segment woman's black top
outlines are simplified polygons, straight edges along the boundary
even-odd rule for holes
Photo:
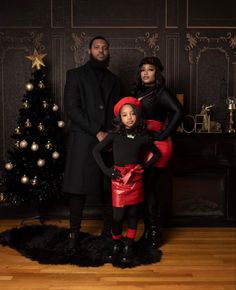
[[[124,166],[128,164],[141,164],[144,169],[150,166],[158,160],[160,156],[160,152],[153,143],[151,138],[147,135],[137,135],[130,133],[128,130],[126,134],[109,133],[105,139],[96,145],[93,151],[93,155],[99,166],[105,174],[110,176],[111,170],[105,164],[102,157],[101,152],[107,148],[112,144],[113,155],[114,161],[114,165],[120,166]],[[142,154],[144,153],[145,147],[152,151],[153,155],[151,159],[144,164],[142,164]]]
[[[157,140],[163,140],[170,136],[177,128],[179,126],[183,116],[183,108],[175,96],[171,95],[166,88],[157,89],[153,87],[144,87],[142,90],[138,91],[135,97],[139,99],[142,103],[143,111],[145,119],[157,120],[163,123],[167,121],[166,128],[162,131]]]

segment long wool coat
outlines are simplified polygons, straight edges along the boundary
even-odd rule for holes
[[[63,184],[62,188],[63,192],[77,194],[82,194],[101,193],[103,190],[103,183],[104,177],[95,160],[92,154],[92,150],[98,142],[96,135],[100,130],[106,131],[110,128],[113,117],[113,108],[115,103],[119,100],[120,90],[120,83],[118,77],[108,70],[105,71],[103,82],[103,87],[102,92],[90,61],[89,60],[86,64],[78,68],[67,71],[64,95],[64,106],[70,122],[69,129],[69,135],[66,165],[65,170]]]

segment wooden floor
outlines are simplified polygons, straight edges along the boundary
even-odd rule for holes
[[[70,290],[75,289],[92,290],[138,290],[143,289],[150,290],[154,289],[163,290],[236,290],[236,233],[235,228],[174,228],[165,230],[166,243],[162,246],[163,256],[161,262],[155,264],[137,267],[130,269],[124,269],[116,268],[109,264],[97,268],[91,267],[86,268],[77,266],[67,265],[47,265],[39,264],[24,257],[14,250],[7,247],[0,246],[0,289],[25,290]],[[101,225],[99,221],[84,221],[82,230],[93,233],[98,233]],[[16,226],[20,226],[20,220],[0,220],[0,231],[6,230]],[[61,226],[68,226],[67,221],[49,221],[48,224],[57,224]],[[142,225],[139,225],[139,236],[142,230]]]

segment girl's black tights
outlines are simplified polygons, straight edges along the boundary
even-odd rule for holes
[[[113,219],[112,232],[114,235],[118,235],[122,234],[123,226],[123,222],[126,214],[127,218],[128,228],[131,229],[137,229],[138,220],[139,214],[139,204],[134,204],[136,205],[131,205],[120,208],[121,207],[113,207]]]

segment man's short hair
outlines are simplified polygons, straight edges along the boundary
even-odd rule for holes
[[[107,44],[109,48],[109,44],[110,45],[108,41],[105,37],[101,36],[96,36],[92,38],[89,43],[89,49],[91,49],[93,42],[98,39],[101,39],[104,40]]]

